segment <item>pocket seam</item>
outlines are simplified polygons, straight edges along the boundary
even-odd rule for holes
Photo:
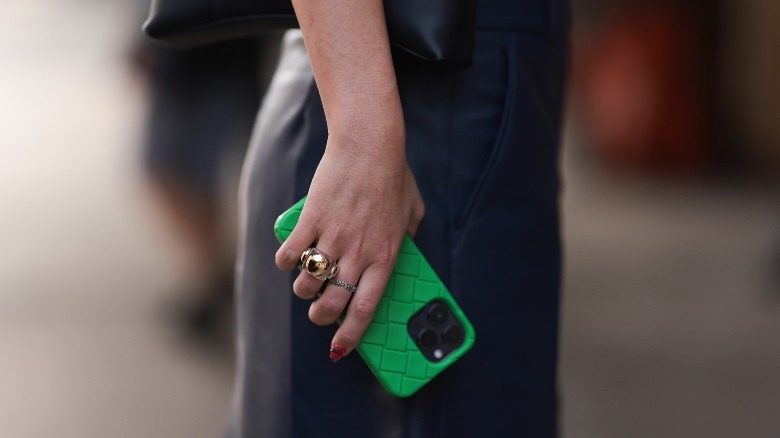
[[[462,229],[465,224],[474,214],[474,208],[484,194],[486,182],[493,173],[497,162],[505,147],[505,139],[509,127],[511,114],[513,114],[516,103],[516,95],[518,67],[516,60],[511,52],[514,47],[514,40],[509,33],[504,49],[507,61],[506,71],[507,75],[507,82],[506,97],[504,101],[501,120],[487,162],[476,183],[461,214],[456,223],[457,229]]]

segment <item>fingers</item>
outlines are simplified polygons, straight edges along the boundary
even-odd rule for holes
[[[363,272],[357,290],[348,306],[346,315],[340,327],[334,336],[331,346],[331,360],[335,362],[350,353],[358,344],[368,326],[371,322],[377,307],[381,299],[388,280],[392,271],[383,266],[371,265]]]
[[[275,261],[278,268],[288,271],[296,267],[304,250],[312,246],[316,241],[318,236],[317,221],[308,220],[308,212],[305,206],[298,223],[288,238],[281,246],[277,252],[275,257]]]
[[[314,299],[324,284],[324,281],[316,278],[305,271],[301,271],[293,284],[293,291],[296,296],[305,300]]]
[[[320,279],[311,274],[304,269],[297,277],[293,285],[293,290],[294,294],[303,299],[313,299],[322,289],[327,280]],[[338,240],[325,236],[321,236],[317,245],[317,249],[331,261],[337,263],[339,271],[341,270],[341,263],[339,260],[343,250],[338,244]],[[308,247],[300,251],[305,251]],[[325,274],[329,275],[330,271]],[[359,271],[357,276],[359,279]]]
[[[314,275],[309,271],[309,267],[305,267],[296,279],[293,285],[293,290],[296,295],[304,299],[309,299],[313,298],[322,290],[323,286],[327,281],[325,277],[331,275],[331,268],[335,265],[337,270],[339,264],[337,255],[341,252],[336,246],[334,242],[330,244],[324,238],[320,241],[323,242],[321,247],[317,247],[316,249],[320,256],[326,256],[328,266],[322,274],[318,272]],[[332,252],[329,248],[333,248]],[[328,248],[328,250],[321,249]],[[309,263],[307,260],[305,263]],[[319,268],[317,265],[315,268]]]
[[[425,212],[424,205],[418,194],[410,207],[406,231],[398,221],[386,220],[372,221],[362,228],[358,227],[345,235],[343,229],[352,229],[351,224],[331,219],[325,214],[318,214],[316,205],[303,210],[296,226],[276,254],[276,264],[280,269],[291,270],[299,264],[301,255],[306,249],[315,245],[331,259],[337,261],[339,269],[336,279],[347,284],[359,286],[354,294],[346,288],[320,280],[306,272],[300,272],[292,287],[296,296],[305,299],[312,299],[321,291],[320,297],[310,305],[309,320],[318,325],[330,325],[344,315],[342,323],[331,342],[330,359],[335,362],[350,353],[359,343],[365,331],[371,322],[397,258],[398,245],[401,239],[396,240],[395,234],[406,232],[414,236]],[[319,226],[323,223],[331,223],[331,227]],[[358,221],[358,225],[365,225]]]
[[[334,323],[344,311],[353,295],[350,291],[343,287],[334,285],[328,282],[322,294],[310,307],[308,315],[310,320],[317,325],[328,325]],[[364,268],[363,264],[354,259],[346,258],[339,261],[339,272],[335,278],[351,285],[357,285],[360,280],[362,272]]]

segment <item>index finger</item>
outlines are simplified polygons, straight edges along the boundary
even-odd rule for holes
[[[318,232],[315,221],[308,220],[308,215],[305,215],[306,210],[304,206],[304,211],[302,212],[298,223],[276,253],[275,258],[275,263],[279,269],[287,271],[291,270],[297,266],[300,261],[301,255],[303,251],[310,247],[316,242],[318,236]]]

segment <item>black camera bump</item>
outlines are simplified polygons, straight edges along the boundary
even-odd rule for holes
[[[409,334],[425,357],[432,362],[439,362],[456,350],[464,343],[465,333],[462,325],[445,301],[437,299],[428,303],[421,309],[408,321],[407,328]]]

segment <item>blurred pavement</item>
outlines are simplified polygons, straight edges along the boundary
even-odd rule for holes
[[[173,298],[162,293],[178,286],[187,273],[173,261],[182,259],[149,210],[140,173],[138,147],[145,96],[129,76],[125,58],[132,33],[138,29],[137,3],[121,1],[6,0],[0,3],[0,260],[0,437],[16,438],[57,437],[216,437],[222,432],[231,383],[231,367],[184,350],[162,322],[161,308]]]
[[[0,4],[0,363],[0,437],[213,437],[221,435],[231,388],[231,363],[183,348],[160,320],[160,308],[173,297],[163,292],[176,287],[186,277],[173,244],[150,213],[136,162],[144,98],[128,76],[123,55],[135,26],[136,4],[114,0],[6,0]],[[780,192],[745,183],[698,186],[604,177],[569,150],[566,162],[565,225],[567,244],[567,269],[562,348],[563,435],[570,438],[673,437],[776,437],[780,432],[780,347],[780,293],[776,283],[780,260]]]
[[[566,188],[564,197],[566,252],[566,266],[561,369],[564,437],[632,437],[780,437],[780,342],[780,191],[751,182],[727,181],[699,185],[606,176],[587,164],[569,145],[565,162]]]

